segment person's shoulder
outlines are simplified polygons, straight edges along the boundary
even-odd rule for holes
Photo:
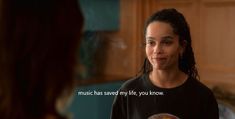
[[[121,90],[134,90],[140,87],[142,78],[143,78],[142,74],[141,76],[137,76],[129,79],[123,83],[120,89]]]
[[[218,119],[218,105],[217,100],[212,90],[204,84],[199,80],[195,79],[194,81],[195,83],[196,89],[195,87],[195,92],[193,92],[193,98],[200,102],[200,103],[204,105],[202,106],[201,110],[202,110],[207,113],[207,114],[211,116],[213,115],[213,119],[214,118]]]
[[[200,81],[200,80],[192,78],[191,80],[192,80],[194,86],[192,87],[195,87],[196,90],[202,94],[207,95],[213,96],[213,94],[212,90]]]

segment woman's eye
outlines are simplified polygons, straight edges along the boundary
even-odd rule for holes
[[[156,43],[152,41],[148,41],[147,44],[147,45],[151,45],[151,46],[155,44]]]
[[[162,44],[168,45],[172,44],[172,40],[168,39],[164,40],[163,39]]]
[[[163,43],[167,45],[171,44],[173,42],[169,41],[164,41]]]

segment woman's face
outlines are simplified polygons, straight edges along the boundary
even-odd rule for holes
[[[179,36],[173,32],[173,29],[170,24],[169,24],[165,22],[155,21],[151,23],[150,23],[147,28],[146,31],[146,55],[148,59],[152,65],[153,66],[153,70],[168,70],[174,68],[178,68],[178,63],[179,55],[183,53],[183,49],[179,43]]]

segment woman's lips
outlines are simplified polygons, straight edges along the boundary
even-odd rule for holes
[[[153,59],[161,60],[165,60],[167,58],[165,57],[153,57]]]
[[[162,57],[156,57],[158,58],[153,58],[153,60],[156,60],[158,62],[162,62],[166,60],[168,58]]]

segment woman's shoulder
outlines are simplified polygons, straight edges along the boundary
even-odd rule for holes
[[[191,86],[195,88],[195,90],[196,90],[203,95],[208,95],[213,96],[213,94],[212,90],[199,80],[197,79],[193,79],[192,77],[191,81],[193,86]]]
[[[129,79],[123,83],[120,89],[121,90],[125,90],[123,91],[128,90],[134,90],[140,88],[142,84],[141,83],[141,82],[143,79],[144,78],[143,75],[139,75],[141,76],[136,76]]]

